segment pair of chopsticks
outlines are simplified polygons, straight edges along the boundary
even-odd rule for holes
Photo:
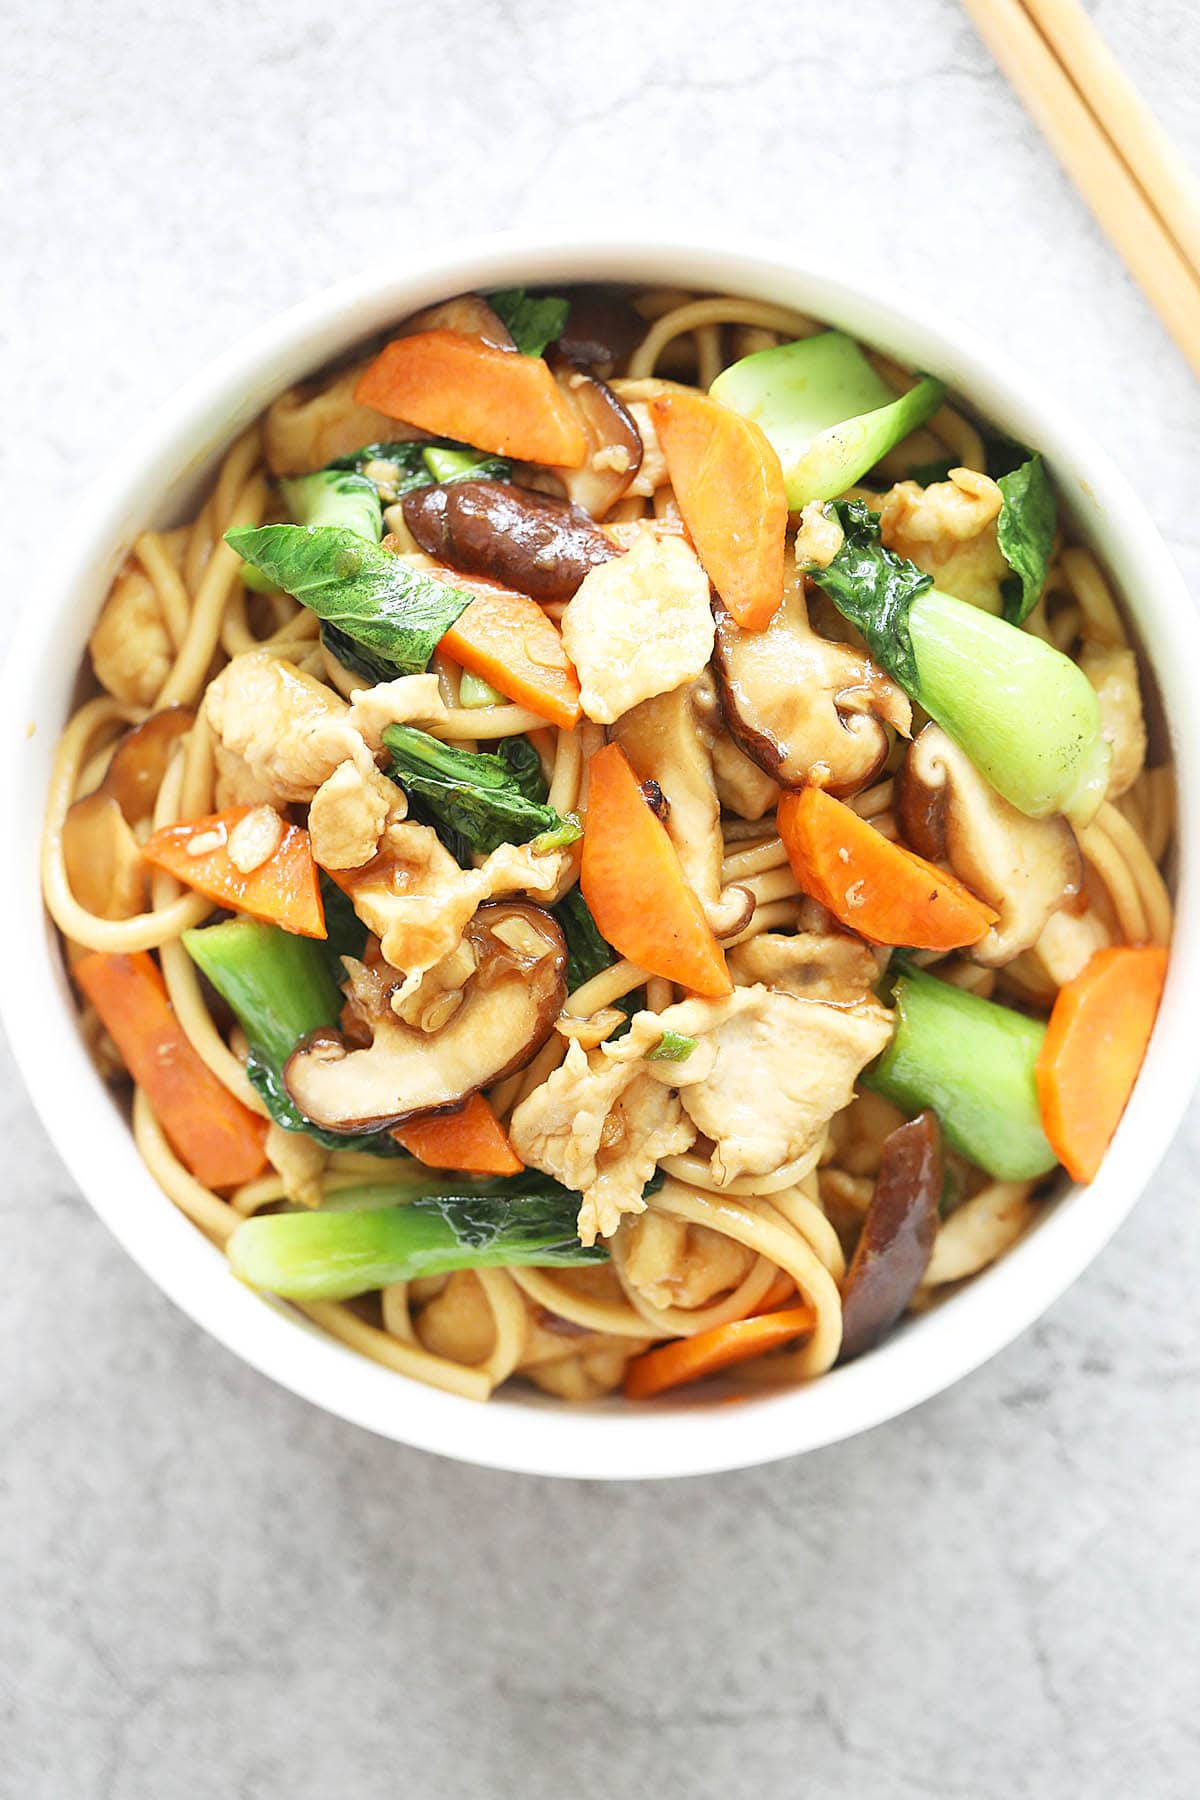
[[[963,5],[1074,183],[1196,372],[1200,375],[1200,187],[1076,0],[963,0]]]

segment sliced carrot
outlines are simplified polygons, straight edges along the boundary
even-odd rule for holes
[[[158,967],[146,951],[128,955],[87,954],[75,965],[72,974],[93,1005],[133,1078],[144,1091],[176,1153],[196,1178],[211,1188],[230,1188],[257,1177],[266,1166],[265,1143],[267,1124],[232,1095],[198,1055],[179,1024]]]
[[[1081,973],[1058,991],[1035,1071],[1043,1128],[1056,1155],[1076,1181],[1089,1182],[1094,1179],[1132,1093],[1153,1029],[1166,974],[1169,953],[1163,947],[1114,947],[1096,952]]]
[[[705,917],[700,901],[686,880],[677,853],[665,829],[647,803],[631,765],[618,744],[608,744],[589,762],[581,877],[581,890],[602,935],[621,953],[651,973],[675,981],[698,995],[717,997],[733,992],[724,954]]]
[[[487,581],[456,576],[452,571],[438,570],[439,577],[469,590],[476,596],[441,639],[439,647],[464,668],[486,680],[509,699],[529,708],[556,725],[571,730],[580,718],[580,689],[576,672],[564,648],[559,629],[534,600],[514,590]]]
[[[846,927],[873,943],[944,951],[973,944],[982,939],[998,915],[951,875],[884,836],[846,804],[818,788],[810,787],[783,795],[777,810],[778,829],[796,877],[803,890],[826,907]]]
[[[390,416],[493,453],[556,466],[581,467],[588,451],[587,439],[579,421],[545,362],[454,331],[436,329],[391,340],[364,372],[355,387],[355,400]]]
[[[631,1360],[626,1366],[623,1387],[627,1399],[648,1399],[678,1386],[695,1381],[779,1348],[796,1337],[812,1333],[816,1320],[815,1310],[805,1303],[781,1311],[754,1315],[686,1338],[674,1340]]]
[[[141,851],[145,859],[175,876],[178,880],[221,905],[277,925],[294,934],[322,939],[327,936],[317,870],[307,830],[285,822],[276,847],[263,862],[246,874],[232,861],[227,844],[236,826],[255,809],[239,805],[213,815],[163,827],[149,838]],[[266,826],[270,829],[269,809],[264,809]]]
[[[780,459],[760,427],[705,394],[680,390],[654,398],[651,410],[676,499],[708,577],[737,624],[749,630],[763,630],[782,601],[788,505]]]
[[[525,1166],[513,1149],[508,1136],[487,1099],[481,1094],[474,1094],[460,1111],[413,1120],[392,1130],[391,1136],[427,1167],[484,1174],[507,1175],[519,1173]]]

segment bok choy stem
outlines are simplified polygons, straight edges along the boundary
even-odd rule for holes
[[[575,1225],[579,1196],[532,1175],[532,1191],[496,1197],[483,1193],[429,1193],[401,1205],[380,1203],[396,1194],[390,1184],[376,1184],[338,1193],[339,1210],[261,1216],[244,1222],[229,1239],[228,1254],[235,1273],[249,1285],[296,1301],[346,1299],[390,1284],[462,1269],[511,1266],[586,1265],[606,1260],[606,1251],[581,1247]],[[436,1176],[426,1186],[436,1188]]]

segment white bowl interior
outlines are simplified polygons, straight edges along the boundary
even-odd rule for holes
[[[968,333],[767,251],[603,240],[558,245],[507,237],[364,273],[260,329],[180,392],[132,447],[94,505],[52,584],[28,610],[4,671],[0,729],[7,782],[0,806],[16,878],[0,889],[6,936],[30,951],[6,964],[0,1007],[37,1109],[81,1190],[136,1261],[187,1313],[245,1360],[311,1401],[388,1437],[480,1464],[552,1475],[625,1478],[691,1474],[758,1463],[832,1442],[895,1415],[964,1375],[1026,1328],[1090,1261],[1134,1203],[1170,1140],[1194,1085],[1200,1041],[1200,896],[1195,865],[1200,783],[1200,719],[1189,692],[1189,672],[1200,665],[1200,629],[1182,581],[1145,510],[1101,450]],[[54,742],[67,714],[89,631],[113,574],[138,528],[183,517],[224,445],[283,388],[418,307],[463,288],[586,280],[624,280],[752,295],[805,309],[944,379],[992,423],[1044,451],[1079,536],[1096,550],[1126,601],[1156,674],[1178,772],[1177,927],[1166,994],[1142,1078],[1099,1177],[1086,1192],[1066,1185],[1015,1249],[931,1312],[908,1321],[879,1349],[807,1387],[719,1406],[695,1394],[641,1409],[614,1400],[572,1407],[516,1386],[483,1406],[424,1387],[362,1359],[280,1303],[255,1296],[233,1279],[222,1255],[171,1205],[143,1166],[118,1107],[91,1065],[75,1025],[74,1004],[37,881],[42,812]]]

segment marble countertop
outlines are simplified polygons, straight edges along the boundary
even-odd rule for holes
[[[13,1800],[391,1800],[538,1800],[820,1794],[824,1800],[1172,1800],[1196,1793],[1200,1309],[1196,1111],[1134,1216],[1075,1289],[1003,1356],[941,1398],[859,1440],[774,1468],[665,1486],[556,1484],[471,1470],[375,1440],[270,1386],[180,1317],[113,1244],[64,1174],[6,1061],[0,1095],[6,1174],[0,1208],[0,1794]],[[1,124],[4,291],[7,631],[41,551],[100,461],[179,381],[256,322],[397,241],[560,219],[661,220],[665,229],[734,225],[846,257],[980,325],[1094,428],[1144,495],[1193,584],[1200,575],[1200,391],[952,0],[809,0],[700,10],[683,0],[566,7],[549,0],[415,0],[380,16],[298,0],[167,8],[142,0],[65,0],[56,8],[12,0]],[[1093,0],[1090,8],[1183,150],[1200,163],[1200,21],[1189,0]]]

